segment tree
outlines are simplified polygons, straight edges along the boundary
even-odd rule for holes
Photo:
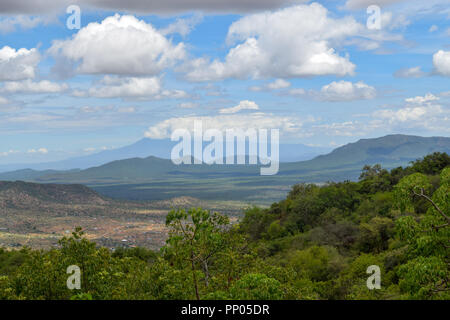
[[[449,267],[450,245],[450,220],[449,216],[450,212],[450,168],[446,168],[440,174],[441,185],[431,196],[430,192],[431,187],[428,179],[425,175],[418,173],[403,178],[396,187],[396,193],[399,206],[403,210],[414,208],[414,199],[422,199],[428,202],[430,206],[425,215],[415,219],[410,215],[399,219],[397,224],[399,237],[408,243],[411,258],[406,264],[399,268],[399,274],[401,278],[399,284],[402,290],[414,298],[427,298],[431,299],[438,298],[449,299],[450,275]]]
[[[225,216],[207,211],[199,208],[200,209],[178,210],[172,210],[168,215],[166,219],[166,224],[169,229],[169,236],[165,250],[166,256],[172,257],[173,261],[183,267],[187,262],[192,274],[195,295],[198,300],[200,299],[200,294],[198,278],[198,271],[203,271],[204,275],[205,287],[209,286],[210,273],[209,269],[211,259],[215,257],[218,253],[226,247],[226,243],[224,235],[229,227],[229,219]]]
[[[230,291],[232,299],[241,300],[279,300],[283,298],[283,291],[280,282],[275,279],[270,278],[263,274],[247,274],[241,279],[236,282]]]
[[[426,174],[435,175],[440,173],[444,169],[450,165],[450,156],[445,153],[435,152],[435,153],[425,156],[423,159],[412,162],[411,169],[415,172]]]

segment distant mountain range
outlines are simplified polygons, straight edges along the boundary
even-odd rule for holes
[[[264,177],[260,175],[260,165],[174,165],[171,160],[156,157],[134,158],[114,161],[95,167],[82,170],[73,170],[69,172],[24,170],[0,174],[0,180],[24,180],[45,183],[77,183],[87,185],[106,196],[136,200],[159,200],[182,196],[189,196],[202,199],[245,200],[263,199],[269,201],[282,197],[284,192],[293,184],[303,182],[317,182],[357,180],[363,165],[380,163],[385,169],[408,165],[412,161],[434,152],[445,152],[450,154],[450,137],[424,137],[401,135],[390,135],[374,139],[363,139],[338,148],[327,154],[318,156],[308,161],[299,161],[280,164],[280,170],[277,175]],[[135,154],[135,144],[128,152]],[[296,154],[297,150],[292,146],[292,153]],[[140,141],[144,146],[149,141]],[[121,156],[127,152],[120,152]],[[99,162],[101,157],[97,155]]]
[[[61,171],[65,170],[82,169],[98,166],[114,161],[135,158],[144,158],[152,156],[163,159],[170,159],[172,148],[179,142],[174,142],[169,139],[164,139],[158,140],[154,139],[144,138],[131,145],[111,150],[106,150],[101,152],[79,157],[72,158],[65,160],[52,162],[31,164],[25,164],[17,163],[4,165],[0,165],[0,172],[4,172],[27,169],[40,170],[57,170]],[[331,148],[325,147],[314,147],[301,144],[280,144],[280,161],[285,162],[302,161],[311,159],[321,154],[331,151]]]

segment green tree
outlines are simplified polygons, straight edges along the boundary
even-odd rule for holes
[[[426,214],[415,219],[411,216],[402,217],[398,221],[397,225],[399,237],[409,245],[409,252],[411,259],[404,265],[399,268],[400,287],[409,297],[434,299],[441,298],[448,299],[450,296],[449,292],[450,276],[449,266],[450,220],[450,201],[449,197],[450,191],[450,168],[446,168],[440,174],[441,186],[431,195],[431,189],[429,181],[425,175],[418,173],[403,178],[396,187],[396,192],[399,205],[402,209],[413,208],[415,199],[422,199],[430,204]]]
[[[168,215],[166,219],[166,224],[169,229],[169,236],[165,250],[166,256],[171,258],[177,264],[184,268],[186,266],[191,269],[195,295],[197,299],[200,299],[200,294],[198,277],[199,271],[203,272],[205,286],[208,287],[210,278],[210,262],[221,251],[226,247],[226,243],[224,235],[230,227],[229,219],[225,216],[207,211],[199,208],[200,209],[178,210],[172,210]]]

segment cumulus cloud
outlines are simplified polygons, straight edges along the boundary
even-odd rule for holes
[[[34,78],[36,74],[36,69],[38,64],[40,60],[40,55],[36,48],[29,49],[23,48],[17,50],[8,46],[4,46],[0,51],[0,81],[13,81]]]
[[[445,76],[450,76],[450,51],[446,51],[440,50],[438,52],[433,55],[433,64],[436,71],[438,73]]]
[[[390,122],[402,122],[404,123],[410,121],[424,121],[431,116],[435,117],[443,113],[443,108],[438,105],[432,105],[430,106],[426,106],[408,107],[402,108],[398,110],[393,110],[387,109],[378,111],[375,115],[376,117],[384,119]]]
[[[420,66],[416,66],[418,67],[406,68],[398,70],[394,73],[394,76],[398,78],[418,78],[422,77],[426,75],[426,73],[422,71]]]
[[[374,99],[377,93],[375,88],[361,81],[354,83],[347,81],[341,80],[343,81],[335,81],[329,84],[323,86],[320,91],[316,90],[306,90],[302,88],[295,88],[288,91],[284,94],[295,96],[302,96],[313,99],[322,101],[333,102],[346,101],[363,100]]]
[[[436,96],[430,93],[428,93],[424,96],[418,96],[411,98],[409,98],[405,99],[406,102],[412,104],[423,104],[439,100],[439,97]]]
[[[177,90],[163,90],[160,78],[156,77],[129,77],[105,76],[99,83],[98,85],[92,87],[86,91],[74,91],[73,95],[81,97],[87,96],[99,98],[149,98],[153,99],[172,98],[180,99],[188,96],[185,91]]]
[[[219,111],[219,113],[224,114],[233,114],[243,110],[259,110],[259,106],[253,101],[245,100],[243,101],[242,101],[236,106],[229,108],[224,108]]]
[[[291,84],[290,82],[283,79],[277,79],[272,82],[265,84],[267,85],[261,86],[256,86],[250,87],[250,90],[253,91],[257,92],[262,91],[267,91],[283,89],[287,88],[291,86]]]
[[[245,131],[250,128],[259,129],[279,129],[281,134],[301,134],[303,123],[312,120],[308,119],[301,119],[290,116],[289,117],[277,116],[272,114],[258,113],[250,113],[252,114],[236,115],[236,114],[212,116],[194,116],[170,118],[148,128],[145,134],[146,137],[154,139],[163,139],[170,138],[173,131],[177,129],[185,129],[192,132],[194,128],[194,121],[201,121],[203,125],[203,130],[214,129],[224,132],[229,129],[241,129]]]
[[[183,42],[175,45],[151,25],[133,16],[117,14],[106,18],[100,23],[94,22],[79,30],[71,39],[54,41],[49,52],[55,56],[64,58],[78,63],[77,72],[87,74],[147,75],[155,75],[160,73],[163,69],[172,65],[185,56],[185,48]]]
[[[327,85],[323,86],[320,92],[320,99],[327,101],[347,101],[369,99],[374,99],[376,96],[376,89],[373,87],[368,85],[361,81],[356,83],[345,81],[340,81],[338,82],[333,82]]]
[[[287,81],[282,79],[278,79],[273,82],[269,83],[267,86],[268,89],[272,90],[276,90],[290,87],[291,84]]]
[[[36,94],[43,93],[59,93],[68,89],[68,85],[64,83],[61,84],[45,80],[34,82],[29,79],[22,81],[13,81],[5,82],[3,86],[0,91],[7,93],[32,93]]]
[[[239,43],[231,49],[223,61],[217,60],[211,61],[205,58],[201,58],[191,61],[184,69],[187,73],[187,79],[194,81],[220,80],[227,78],[278,78],[303,77],[325,75],[336,75],[341,76],[354,74],[355,66],[350,60],[348,56],[342,56],[333,48],[346,38],[357,34],[364,28],[351,17],[336,19],[330,17],[326,8],[316,2],[309,5],[298,5],[271,12],[248,15],[233,23],[228,30],[227,43]]]
[[[93,87],[88,90],[89,95],[94,97],[103,98],[128,97],[136,97],[153,96],[157,94],[161,91],[161,86],[160,79],[156,77],[144,78],[139,78],[127,77],[123,78],[117,77],[105,76],[100,82],[100,86]]]
[[[450,132],[450,128],[448,127],[448,123],[450,120],[450,114],[449,109],[437,103],[439,99],[438,97],[430,93],[429,93],[424,96],[419,96],[411,98],[405,99],[407,105],[400,108],[391,108],[379,110],[373,113],[372,117],[371,125],[386,129],[386,128],[401,129],[407,128],[414,129],[427,130],[431,132]]]

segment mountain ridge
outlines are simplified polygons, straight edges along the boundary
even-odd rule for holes
[[[29,169],[41,171],[48,170],[64,171],[80,169],[85,169],[102,165],[112,161],[129,159],[130,158],[145,158],[151,156],[163,159],[169,159],[171,155],[171,149],[179,142],[174,142],[169,139],[160,139],[162,140],[144,138],[132,144],[110,150],[106,150],[88,155],[52,162],[28,164],[16,164],[0,165],[0,173]],[[312,147],[302,144],[280,144],[280,160],[284,162],[306,160],[310,159],[324,152],[328,152],[332,148],[322,147]],[[293,154],[292,150],[297,150]]]
[[[298,162],[280,163],[279,173],[273,176],[260,176],[261,165],[185,165],[174,165],[172,161],[151,156],[146,158],[133,158],[113,161],[99,166],[77,171],[63,172],[33,172],[31,182],[67,184],[68,183],[83,184],[108,197],[129,200],[163,200],[183,196],[195,197],[204,200],[236,200],[272,202],[282,198],[289,187],[298,183],[324,183],[332,181],[357,180],[364,165],[380,164],[387,169],[403,166],[434,152],[445,152],[450,154],[450,137],[427,137],[400,135],[390,135],[372,139],[364,139],[339,147],[325,155],[318,156],[311,160]],[[0,180],[14,180],[11,173],[0,174]]]

